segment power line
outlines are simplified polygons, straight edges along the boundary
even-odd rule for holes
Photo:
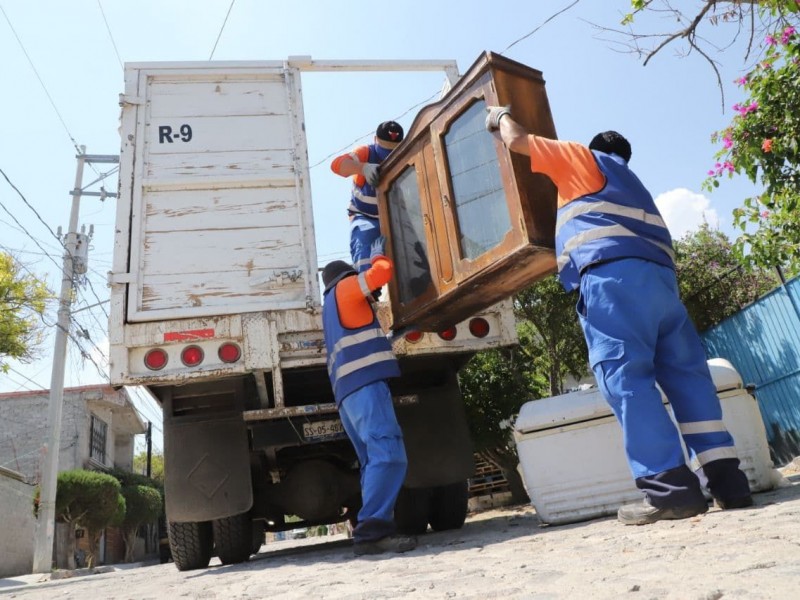
[[[59,271],[63,268],[62,267],[43,247],[39,242],[17,219],[8,209],[1,201],[0,206],[14,221],[18,226],[56,266]]]
[[[47,222],[46,223],[40,214],[26,198],[13,182],[10,179],[3,169],[0,167],[0,173],[28,207],[35,214],[38,219],[47,229],[56,240],[63,246],[63,244],[60,239]]]
[[[528,33],[513,42],[503,50],[500,54],[504,54],[506,52],[515,45],[520,42],[534,34],[548,23],[577,4],[581,0],[574,0],[573,2],[549,17],[543,22],[538,26]]]
[[[46,86],[15,29],[12,24],[7,14],[0,4],[0,9],[25,56],[27,60],[43,89],[50,103],[57,115],[63,127],[73,144],[76,150],[80,153],[80,146],[72,135]]]
[[[219,33],[215,42],[208,60],[212,59],[218,43],[221,37],[223,31],[225,27],[234,4],[236,0],[231,0],[231,3],[221,27]]]
[[[103,20],[115,53],[119,61],[120,67],[124,69],[123,62],[121,58],[118,50],[108,22],[100,0],[96,0],[102,16]]]
[[[9,370],[41,389],[47,391],[47,389],[23,374],[9,365],[5,365]]]

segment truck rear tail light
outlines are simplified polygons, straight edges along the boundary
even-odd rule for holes
[[[470,320],[469,325],[469,329],[472,335],[478,338],[483,338],[487,336],[490,330],[490,326],[486,319],[478,317]]]
[[[440,338],[446,341],[451,341],[456,338],[457,331],[455,326],[449,328],[439,332],[438,334]]]
[[[195,366],[201,363],[204,357],[204,352],[199,346],[191,345],[183,349],[181,353],[181,360],[183,364],[189,367]]]
[[[241,349],[237,344],[231,343],[223,343],[218,350],[218,355],[220,360],[225,363],[232,363],[238,361],[241,356]]]
[[[411,331],[404,336],[405,340],[411,343],[415,343],[420,341],[423,336],[423,332],[419,331]]]
[[[148,351],[144,357],[144,363],[147,368],[154,371],[163,369],[165,367],[168,361],[168,354],[162,349],[156,348]]]

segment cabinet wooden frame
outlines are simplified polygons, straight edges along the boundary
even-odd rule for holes
[[[530,283],[555,272],[554,241],[556,189],[547,177],[531,173],[528,157],[510,152],[501,141],[483,129],[485,106],[512,104],[513,118],[530,131],[549,138],[556,137],[541,73],[524,65],[486,51],[441,101],[421,109],[411,126],[405,140],[383,163],[378,198],[381,227],[398,273],[389,285],[393,309],[393,329],[410,324],[429,331],[448,327],[515,293]],[[495,203],[485,212],[474,212],[500,222],[491,245],[481,249],[480,243],[466,237],[467,219],[459,219],[459,208],[467,209],[468,201],[460,205],[446,139],[458,129],[468,132],[458,142],[476,146],[476,152],[464,154],[468,161],[483,152],[488,161],[475,167],[497,186],[475,201]],[[482,222],[471,227],[481,235]],[[468,177],[467,168],[461,176]]]

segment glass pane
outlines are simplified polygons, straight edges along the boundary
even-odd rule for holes
[[[485,102],[481,100],[472,104],[468,110],[452,123],[444,139],[452,186],[459,232],[459,241],[462,258],[474,259],[498,245],[511,227],[493,139],[485,130]]]
[[[388,191],[388,203],[390,207],[390,220],[400,303],[407,303],[425,292],[432,282],[425,244],[425,234],[416,172],[413,167],[408,167],[391,185]]]

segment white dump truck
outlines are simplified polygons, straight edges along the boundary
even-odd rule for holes
[[[301,90],[301,73],[316,71],[399,71],[441,69],[452,83],[459,77],[454,61],[317,61],[302,57],[270,62],[143,63],[126,65],[121,122],[120,184],[111,285],[110,349],[112,385],[145,385],[163,408],[166,511],[172,555],[179,570],[206,567],[213,552],[225,563],[244,562],[263,540],[264,532],[354,520],[360,504],[359,465],[339,421],[326,369],[307,145]],[[395,512],[399,527],[406,532],[459,528],[467,511],[467,480],[474,470],[472,449],[456,372],[477,351],[517,341],[510,304],[503,303],[441,333],[417,334],[394,344],[404,376],[390,382],[409,458],[408,474]]]

